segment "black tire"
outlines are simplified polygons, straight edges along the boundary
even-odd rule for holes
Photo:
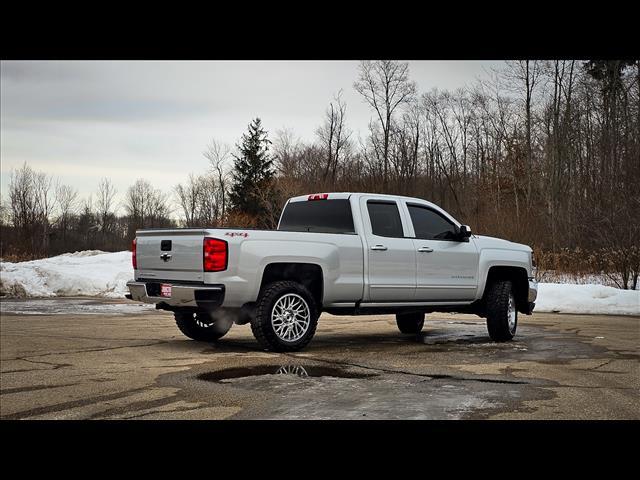
[[[402,333],[407,334],[417,334],[421,332],[424,325],[425,315],[424,313],[417,312],[408,313],[396,314],[396,322],[399,329]]]
[[[177,326],[184,335],[194,340],[209,342],[214,342],[223,337],[229,330],[233,323],[232,319],[220,316],[216,316],[210,312],[204,311],[176,311],[174,314]]]
[[[511,281],[496,281],[490,285],[486,300],[487,326],[490,338],[494,341],[499,342],[509,341],[514,338],[517,328],[517,317],[518,313],[516,308],[514,295]],[[511,305],[512,313],[515,313],[515,321],[510,325],[509,319],[510,303]]]
[[[298,351],[305,347],[314,336],[317,325],[319,313],[313,297],[307,288],[295,281],[279,281],[268,285],[259,296],[256,307],[256,315],[251,321],[251,328],[254,336],[262,348],[279,352]],[[303,300],[308,310],[308,324],[300,329],[296,335],[300,334],[300,338],[295,338],[290,341],[283,338],[277,333],[272,322],[272,313],[277,302],[284,297],[291,294]]]

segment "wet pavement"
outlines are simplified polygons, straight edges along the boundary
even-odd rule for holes
[[[314,341],[302,352],[283,354],[260,351],[248,326],[236,326],[217,344],[198,343],[181,336],[170,314],[149,309],[114,313],[121,302],[92,299],[57,300],[29,308],[37,314],[12,314],[8,311],[26,311],[2,301],[1,332],[0,417],[6,419],[121,419],[221,419],[225,418],[310,419],[478,419],[490,418],[555,419],[640,419],[640,317],[543,314],[521,316],[516,340],[497,344],[489,340],[483,320],[470,315],[429,314],[421,335],[403,335],[397,331],[393,317],[337,317],[323,314]],[[66,313],[81,304],[96,312],[90,315]]]
[[[155,305],[131,302],[124,303],[121,299],[78,297],[68,298],[20,299],[0,300],[0,314],[36,315],[98,315],[102,314],[111,315],[125,315],[155,311]]]

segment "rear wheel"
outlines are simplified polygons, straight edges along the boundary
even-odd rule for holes
[[[502,342],[511,340],[515,335],[517,328],[517,319],[518,315],[515,298],[511,281],[497,281],[490,286],[486,301],[487,324],[488,331],[491,339],[497,342]]]
[[[275,351],[296,351],[302,349],[311,341],[316,329],[319,314],[313,297],[307,288],[297,282],[289,281],[278,281],[267,286],[260,295],[256,307],[256,315],[251,321],[251,328],[255,338],[263,348]]]
[[[415,334],[420,333],[424,325],[425,314],[418,312],[408,313],[396,314],[396,322],[399,329],[402,333],[407,334]]]
[[[211,312],[201,310],[199,311],[178,311],[174,314],[177,326],[184,335],[194,340],[212,342],[222,338],[229,330],[233,323],[233,319],[225,316],[215,315]]]

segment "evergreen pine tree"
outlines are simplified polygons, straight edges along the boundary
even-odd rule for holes
[[[235,161],[232,176],[233,182],[230,193],[230,201],[235,212],[249,215],[255,218],[260,227],[263,223],[260,219],[267,214],[272,188],[274,174],[273,165],[273,160],[269,154],[269,147],[271,143],[267,137],[267,133],[262,127],[261,120],[257,117],[249,124],[247,133],[243,134],[241,142],[237,147],[240,155],[234,155]]]

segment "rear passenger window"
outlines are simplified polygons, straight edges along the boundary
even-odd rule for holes
[[[447,240],[456,240],[456,230],[454,225],[438,213],[430,209],[415,205],[407,205],[413,225],[416,237],[420,239]]]
[[[351,234],[355,232],[351,207],[349,199],[335,199],[327,200],[289,202],[285,208],[277,230],[290,231],[314,232],[321,233],[346,233]]]
[[[387,237],[395,237],[404,238],[403,230],[398,208],[396,202],[388,202],[368,201],[367,206],[372,228],[372,234]]]

